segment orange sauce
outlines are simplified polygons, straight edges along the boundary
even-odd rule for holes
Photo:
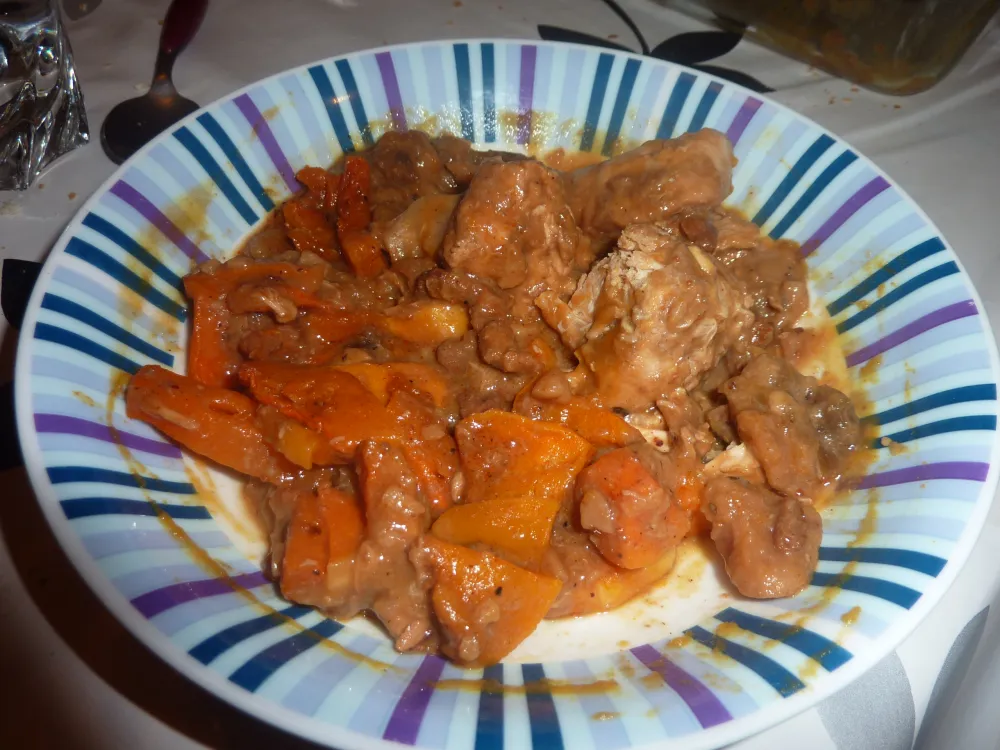
[[[591,717],[593,721],[606,721],[615,719],[620,718],[621,714],[618,712],[614,712],[603,711],[594,713]]]
[[[96,408],[98,405],[96,401],[87,394],[79,390],[73,390],[71,394],[75,397],[85,405],[89,407]]]

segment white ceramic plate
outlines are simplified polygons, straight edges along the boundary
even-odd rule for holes
[[[344,748],[390,747],[395,743],[456,750],[522,748],[716,747],[777,723],[842,687],[897,646],[948,588],[976,538],[996,488],[996,351],[979,301],[955,256],[922,211],[868,160],[805,118],[738,86],[653,59],[572,45],[481,40],[407,45],[332,59],[271,77],[196,113],[133,157],[90,199],[61,238],[42,273],[24,323],[17,367],[17,413],[25,461],[44,511],[70,557],[110,609],[147,645],[192,679],[255,716],[318,741]],[[792,600],[746,601],[734,596],[704,557],[689,551],[669,584],[616,612],[569,622],[547,622],[504,663],[484,670],[461,670],[434,656],[397,655],[382,635],[358,623],[341,624],[281,600],[260,571],[261,539],[238,505],[231,480],[199,464],[146,425],[126,419],[120,393],[128,374],[144,363],[183,365],[186,306],[179,279],[198,261],[226,257],[274,206],[297,189],[294,172],[372,143],[385,129],[417,126],[453,132],[485,146],[541,153],[557,147],[610,154],[620,145],[712,126],[730,136],[739,159],[731,200],[768,233],[800,241],[809,266],[816,308],[833,316],[853,379],[863,383],[870,409],[865,418],[903,450],[883,449],[861,487],[828,507],[819,567],[811,586]]]

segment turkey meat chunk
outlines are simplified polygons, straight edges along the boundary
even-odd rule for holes
[[[443,258],[450,269],[463,271],[493,283],[502,290],[509,290],[530,309],[530,301],[547,289],[568,296],[575,280],[593,259],[587,241],[582,241],[557,173],[536,161],[525,160],[518,162],[491,161],[480,166],[458,207],[443,243]]]
[[[732,190],[732,172],[735,162],[732,146],[726,136],[716,130],[706,129],[673,139],[648,141],[638,148],[599,164],[570,172],[566,178],[566,194],[578,224],[599,246],[606,247],[629,224],[660,221],[685,212],[706,210],[719,206]]]
[[[721,477],[709,481],[704,492],[703,512],[712,526],[711,537],[725,562],[727,574],[740,593],[747,597],[769,599],[795,595],[808,585],[816,567],[822,535],[821,517],[812,506],[795,499],[781,496],[760,485],[755,485],[741,478]]]
[[[569,298],[579,278],[593,261],[590,244],[578,231],[557,173],[535,160],[507,161],[492,160],[481,163],[452,218],[442,244],[442,257],[448,269],[434,269],[422,280],[429,297],[467,304],[481,362],[503,373],[538,374],[556,365],[569,365],[568,357],[561,354],[558,336],[543,322],[534,301],[540,294],[550,294],[560,301]]]
[[[605,405],[633,411],[643,409],[677,388],[694,388],[702,374],[711,369],[730,348],[739,342],[753,321],[744,293],[724,268],[669,226],[646,224],[627,227],[619,239],[618,247],[582,278],[568,304],[546,294],[537,301],[545,317],[593,373]]]

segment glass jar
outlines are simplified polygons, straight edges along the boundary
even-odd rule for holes
[[[926,90],[942,79],[954,66],[980,33],[1000,5],[1000,0],[676,0],[666,3],[703,18],[708,15],[725,27],[746,28],[747,36],[784,53],[873,90],[895,95],[908,95]]]

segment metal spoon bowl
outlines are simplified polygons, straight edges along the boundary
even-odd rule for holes
[[[101,131],[101,143],[106,154],[115,164],[121,164],[157,135],[172,125],[198,109],[199,105],[179,94],[172,82],[172,70],[176,58],[194,36],[204,16],[209,0],[173,0],[164,21],[151,87],[145,95],[122,102],[114,107],[104,120]]]

